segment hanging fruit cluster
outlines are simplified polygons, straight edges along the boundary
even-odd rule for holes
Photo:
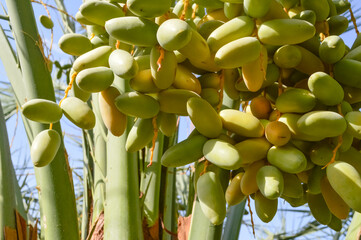
[[[361,135],[361,37],[357,38],[350,50],[339,36],[348,28],[349,20],[341,14],[352,9],[347,0],[179,0],[172,9],[170,0],[130,0],[112,2],[90,1],[82,4],[75,18],[87,27],[91,39],[79,34],[66,34],[59,40],[59,47],[66,53],[78,57],[73,64],[69,88],[73,88],[73,96],[64,99],[58,104],[39,99],[30,100],[23,107],[23,114],[29,119],[44,123],[58,122],[63,114],[81,129],[92,129],[95,124],[95,115],[86,102],[92,93],[98,92],[100,113],[110,135],[121,136],[126,128],[126,116],[136,117],[136,121],[127,138],[126,149],[130,152],[139,151],[151,142],[159,130],[166,136],[172,136],[177,129],[177,116],[188,116],[196,128],[188,138],[168,149],[161,158],[164,167],[179,167],[196,162],[195,182],[196,190],[203,212],[214,225],[222,224],[226,214],[226,205],[236,205],[250,195],[255,201],[256,213],[263,222],[270,222],[277,212],[278,199],[282,198],[295,207],[307,204],[317,221],[339,231],[341,227],[341,220],[348,216],[350,208],[361,213],[361,155],[359,151]],[[47,130],[37,136],[33,143],[31,157],[37,167],[44,166],[52,160],[60,145],[60,137],[55,131]],[[232,178],[225,192],[219,179],[219,169],[232,170]],[[224,97],[243,104],[243,111],[236,109],[225,109],[222,105]],[[116,87],[115,81],[129,82],[129,91],[123,92]]]

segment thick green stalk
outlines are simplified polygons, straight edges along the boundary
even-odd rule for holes
[[[0,53],[0,59],[1,59],[9,80],[12,85],[22,86],[22,76],[21,71],[17,64],[13,49],[12,48],[1,26],[0,27],[0,46],[2,46]],[[27,214],[25,210],[23,201],[21,193],[16,177],[15,170],[12,165],[13,176],[14,178],[17,210],[24,219],[27,219]],[[22,89],[17,88],[13,88],[14,92],[15,92],[14,96],[18,105],[21,105],[20,99],[24,99],[23,95],[23,91],[19,91]],[[32,133],[30,130],[30,126],[28,120],[22,116],[23,123],[26,130],[30,132],[32,137]]]
[[[177,217],[176,192],[176,188],[175,184],[176,180],[176,168],[167,168],[166,171],[167,171],[166,176],[166,189],[164,197],[164,201],[163,220],[164,228],[171,232],[176,233],[177,231]],[[163,229],[163,240],[171,240],[173,239],[172,235],[167,232],[167,231]]]
[[[0,165],[0,240],[5,240],[4,232],[5,226],[14,229],[16,225],[15,214],[16,204],[13,172],[10,152],[8,138],[5,121],[0,101]]]
[[[188,240],[196,240],[201,239],[203,240],[208,239],[207,236],[209,229],[209,225],[211,224],[204,214],[200,206],[200,204],[198,199],[198,197],[194,203],[192,214],[191,224],[189,232]]]
[[[112,239],[116,240],[129,239],[143,239],[142,233],[139,204],[139,195],[138,174],[137,157],[136,153],[127,153],[125,150],[125,145],[127,133],[131,130],[129,125],[125,134],[120,137],[116,137],[109,133],[108,132],[107,153],[107,157],[108,161],[107,168],[106,197],[105,213],[104,217],[105,239]],[[128,119],[128,122],[130,126],[133,119]]]
[[[239,234],[241,226],[243,216],[245,207],[247,200],[245,200],[240,203],[234,206],[230,207],[227,213],[226,222],[224,230],[223,239],[231,240],[235,240],[239,239]]]
[[[128,153],[125,148],[126,139],[134,121],[133,118],[128,117],[127,124],[127,128],[125,132],[122,136],[118,137],[113,136],[111,133],[108,133],[107,149],[107,165],[106,198],[106,202],[104,214],[104,233],[105,239],[120,240],[126,239],[143,240],[142,224],[139,203],[139,191],[138,168],[137,153]],[[128,90],[129,86],[125,87],[125,81],[120,81],[116,77],[115,81],[122,90]]]
[[[195,197],[194,177],[194,172],[191,172],[189,178],[188,196],[187,202],[187,206],[185,216],[189,216],[192,212],[193,204]]]
[[[54,240],[63,239],[79,239],[78,225],[74,191],[71,179],[70,172],[64,152],[63,143],[53,161],[47,166],[40,168],[35,168],[36,178],[39,189],[40,205],[42,216],[41,222],[42,226],[42,234],[45,239],[50,239]],[[41,98],[55,101],[55,96],[51,77],[41,49],[40,38],[36,26],[33,10],[29,0],[6,0],[10,21],[15,39],[19,61],[21,66],[23,81],[25,87],[26,99]],[[49,126],[33,122],[31,124],[32,131],[35,135]],[[52,127],[60,134],[62,134],[59,122]],[[23,86],[14,86],[12,88],[21,87],[24,92]],[[25,101],[24,98],[19,101]]]
[[[166,231],[167,230],[173,233],[177,232],[177,214],[176,191],[176,168],[170,168],[162,167],[162,180],[161,189],[164,189],[164,193],[161,205],[163,209],[162,218],[164,226],[162,237],[163,240],[173,240],[173,236]],[[175,144],[178,134],[174,134],[173,136],[169,137],[165,137],[164,142],[164,146],[163,153],[167,149]]]
[[[93,101],[94,111],[96,114],[96,125],[93,131],[94,135],[93,137],[94,141],[94,180],[93,187],[94,191],[93,202],[93,209],[92,224],[94,224],[96,220],[104,209],[105,193],[106,161],[107,154],[106,153],[106,142],[104,138],[105,134],[107,130],[100,116],[98,109],[98,94],[93,94]]]
[[[92,199],[92,184],[91,182],[93,174],[92,172],[93,168],[93,160],[91,156],[90,155],[90,147],[89,145],[93,143],[89,143],[87,138],[87,134],[83,129],[82,134],[82,142],[84,167],[83,168],[83,206],[82,213],[81,234],[81,238],[82,240],[86,240],[88,235],[90,216],[91,207]]]
[[[155,145],[153,155],[153,161],[151,167],[146,167],[150,162],[151,148],[147,148],[146,160],[144,166],[143,173],[143,177],[141,180],[141,190],[144,194],[143,213],[147,221],[148,227],[152,227],[153,225],[157,223],[159,216],[159,208],[161,176],[161,159],[163,151],[163,145],[164,135],[159,131]]]

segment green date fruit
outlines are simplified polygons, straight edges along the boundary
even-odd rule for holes
[[[203,157],[203,147],[208,139],[204,136],[200,135],[197,135],[186,138],[188,139],[182,141],[166,150],[162,157],[161,161],[163,166],[168,167],[178,167],[187,165],[196,161]]]
[[[46,28],[48,29],[52,29],[54,25],[53,21],[47,16],[43,15],[42,14],[39,18],[40,23]]]
[[[109,57],[109,65],[115,75],[125,79],[130,79],[134,77],[138,73],[139,67],[137,62],[131,54],[126,51],[119,49],[117,49],[112,52]]]
[[[325,138],[338,136],[344,133],[347,127],[346,120],[339,114],[334,112],[328,111],[313,111],[303,115],[297,122],[297,126],[302,133],[312,136]]]
[[[135,92],[128,92],[123,94],[122,94],[115,99],[115,104],[118,109],[123,113],[130,116],[135,117],[143,118],[145,119],[152,118],[158,114],[160,108],[159,105],[158,101],[156,100],[152,97],[141,93]]]
[[[283,171],[289,173],[299,173],[305,170],[305,169],[307,165],[307,160],[303,153],[299,150],[296,148],[289,145],[279,147],[275,146],[271,147],[267,154],[267,160],[273,165],[277,167]]]
[[[212,138],[216,138],[221,134],[222,130],[222,123],[221,119],[218,114],[210,104],[206,100],[197,97],[193,97],[187,100],[187,111],[189,116],[191,120],[198,132],[207,137]]]
[[[41,132],[35,137],[31,146],[31,151],[30,153],[32,161],[35,167],[43,167],[49,164],[54,158],[60,147],[61,143],[61,138],[58,132],[54,130],[48,129],[49,130],[44,130]]]
[[[74,61],[73,66],[74,71],[78,73],[82,70],[84,69],[103,66],[105,67],[109,67],[108,60],[109,56],[112,52],[112,48],[109,46],[102,46],[85,53],[80,56]]]
[[[310,23],[304,20],[294,19],[275,19],[262,23],[258,29],[258,36],[261,42],[265,44],[274,45],[278,46],[288,44],[297,44],[305,41],[313,37],[316,31],[314,26]]]
[[[65,116],[73,123],[80,128],[85,129],[90,129],[94,128],[96,119],[94,113],[90,107],[86,103],[79,99],[75,97],[68,97],[62,102],[60,107],[61,107]]]
[[[272,200],[276,199],[282,195],[284,188],[284,181],[283,177],[282,172],[275,167],[271,165],[267,166],[264,166],[258,170],[256,180],[257,180],[257,184],[262,195],[267,198]]]
[[[71,55],[75,56],[79,56],[91,50],[92,49],[92,45],[89,39],[83,35],[74,33],[67,33],[69,34],[65,34],[59,39],[58,44],[59,48],[64,52]]]
[[[107,20],[119,17],[123,17],[124,13],[120,7],[115,4],[110,3],[102,1],[87,1],[80,6],[79,10],[82,15],[83,16],[89,21],[101,26],[104,26]]]
[[[254,29],[255,25],[253,21],[250,17],[244,16],[240,16],[234,18],[215,29],[209,36],[207,42],[212,52],[216,52],[219,49],[226,44],[232,41],[251,35]]]
[[[151,18],[160,16],[166,13],[170,7],[172,2],[173,1],[167,0],[157,0],[153,1],[145,0],[127,0],[126,4],[127,4],[128,9],[133,13],[139,16],[146,18]]]
[[[157,40],[161,46],[165,49],[169,51],[177,50],[187,45],[191,39],[193,31],[192,30],[188,23],[179,19],[168,19],[160,25],[159,29],[157,31],[156,36]]]
[[[105,23],[105,28],[109,35],[120,41],[128,44],[140,46],[147,47],[153,46],[157,44],[157,40],[156,35],[158,29],[158,25],[150,20],[143,18],[132,16],[113,18]]]
[[[345,118],[347,122],[347,133],[348,133],[352,136],[358,139],[361,139],[361,112],[357,111],[351,111],[345,115]]]
[[[27,101],[22,107],[22,112],[25,117],[33,121],[39,122],[42,123],[54,123],[60,121],[60,120],[62,116],[62,110],[59,106],[59,105],[52,101],[44,99],[34,99]]]
[[[137,118],[137,119],[134,124],[129,133],[126,141],[125,146],[126,151],[131,152],[135,152],[140,150],[146,146],[152,139],[154,135],[154,131],[151,117],[147,119]]]
[[[218,139],[211,139],[206,142],[203,147],[203,153],[205,158],[214,164],[221,168],[228,170],[235,170],[239,168],[240,168],[243,163],[243,159],[241,158],[240,154],[236,148],[231,144],[222,140]]]
[[[172,113],[183,116],[187,116],[188,114],[186,104],[189,98],[194,97],[200,97],[198,94],[192,91],[183,89],[166,89],[168,90],[161,91],[158,95],[158,99],[160,106],[160,111],[168,113]]]
[[[332,187],[349,206],[356,211],[359,212],[361,211],[361,202],[359,197],[361,193],[361,177],[359,172],[350,164],[345,162],[337,161],[328,166],[326,170],[328,179]]]
[[[257,216],[264,222],[267,223],[271,221],[274,217],[276,215],[278,203],[278,199],[271,199],[267,198],[259,191],[255,193],[254,201],[255,199],[255,207]]]
[[[76,77],[76,81],[77,85],[81,90],[94,93],[95,92],[100,92],[106,89],[112,84],[114,80],[114,76],[113,72],[110,68],[104,67],[93,67],[95,68],[91,68],[85,69],[79,72]]]
[[[316,99],[314,95],[309,91],[304,89],[294,88],[290,88],[281,94],[277,99],[275,104],[277,109],[281,112],[284,113],[304,113],[309,111],[313,109],[316,105]]]
[[[308,86],[310,90],[320,102],[328,106],[333,106],[341,103],[344,97],[344,92],[342,86],[335,80],[329,75],[323,72],[316,72],[309,77],[308,82]]]
[[[220,182],[217,176],[214,172],[207,172],[198,178],[197,185],[197,192],[201,208],[204,214],[210,221],[214,225],[218,225],[222,223],[226,215],[226,203],[224,193]]]
[[[320,223],[326,225],[330,223],[332,216],[331,212],[330,211],[327,206],[322,194],[315,194],[307,193],[307,197],[308,205],[314,218]]]
[[[257,38],[253,37],[245,37],[233,41],[228,43],[223,46],[216,52],[215,59],[215,63],[219,66],[226,69],[230,69],[240,67],[246,63],[255,60],[260,56],[261,50],[261,45]]]

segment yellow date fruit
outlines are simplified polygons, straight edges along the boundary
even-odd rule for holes
[[[240,172],[232,179],[226,190],[225,195],[226,202],[227,202],[229,206],[236,205],[242,201],[246,198],[246,195],[242,193],[240,186],[240,184],[244,175],[244,172]]]
[[[120,94],[119,90],[116,88],[111,86],[105,90],[99,93],[99,107],[102,119],[105,125],[110,132],[115,136],[121,136],[124,132],[126,128],[127,123],[127,119],[125,114],[121,113],[116,107],[115,104],[115,100]]]
[[[266,158],[268,152],[272,145],[263,137],[264,138],[255,138],[247,139],[236,144],[235,146],[236,148],[239,152],[243,160],[241,161],[245,164],[253,163],[254,162]]]
[[[229,109],[225,109],[220,112],[220,114],[224,128],[241,136],[250,137],[262,137],[264,134],[264,128],[259,120],[255,117],[251,115],[237,110]]]
[[[222,140],[218,139],[211,139],[206,142],[203,147],[203,153],[205,158],[214,164],[221,168],[228,170],[235,170],[241,167],[242,163],[242,159],[237,149],[231,144]]]
[[[244,174],[241,180],[240,185],[241,190],[244,195],[250,195],[257,192],[258,191],[258,187],[256,178],[258,170],[262,167],[266,165],[266,161],[265,160],[262,160],[249,164],[245,170]]]
[[[326,176],[324,176],[321,180],[321,192],[328,207],[331,213],[340,219],[345,219],[347,218],[349,214],[350,208],[331,186]]]

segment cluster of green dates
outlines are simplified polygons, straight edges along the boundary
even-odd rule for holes
[[[76,19],[87,26],[89,38],[79,34],[66,34],[59,41],[59,47],[66,53],[78,57],[73,64],[72,71],[77,74],[73,87],[73,96],[66,99],[61,105],[61,109],[44,102],[38,107],[47,111],[35,121],[52,118],[63,112],[74,124],[84,129],[91,129],[95,123],[94,113],[85,103],[92,93],[98,93],[98,108],[102,119],[110,134],[120,136],[125,132],[128,116],[136,119],[127,137],[126,150],[132,152],[139,151],[151,142],[156,126],[166,137],[176,133],[178,116],[188,116],[196,128],[187,139],[169,148],[162,157],[161,162],[166,167],[178,167],[196,163],[195,186],[203,213],[215,225],[221,224],[225,218],[227,206],[238,204],[250,195],[255,201],[256,213],[263,222],[270,222],[277,212],[278,199],[282,198],[295,208],[307,204],[317,221],[337,231],[341,230],[341,220],[348,216],[350,208],[361,213],[361,155],[359,151],[361,134],[361,37],[357,38],[350,50],[339,36],[348,28],[349,20],[341,15],[350,8],[350,3],[345,0],[201,0],[178,1],[172,8],[170,0],[119,0],[115,1],[88,1],[80,6]],[[249,103],[243,111],[222,106],[223,97],[238,102]],[[57,138],[49,134],[38,141],[49,143]],[[232,176],[227,187],[223,184],[229,177],[229,170]],[[126,85],[128,90],[121,89],[119,85]],[[323,169],[332,160],[336,160]],[[43,149],[47,144],[40,144]]]

